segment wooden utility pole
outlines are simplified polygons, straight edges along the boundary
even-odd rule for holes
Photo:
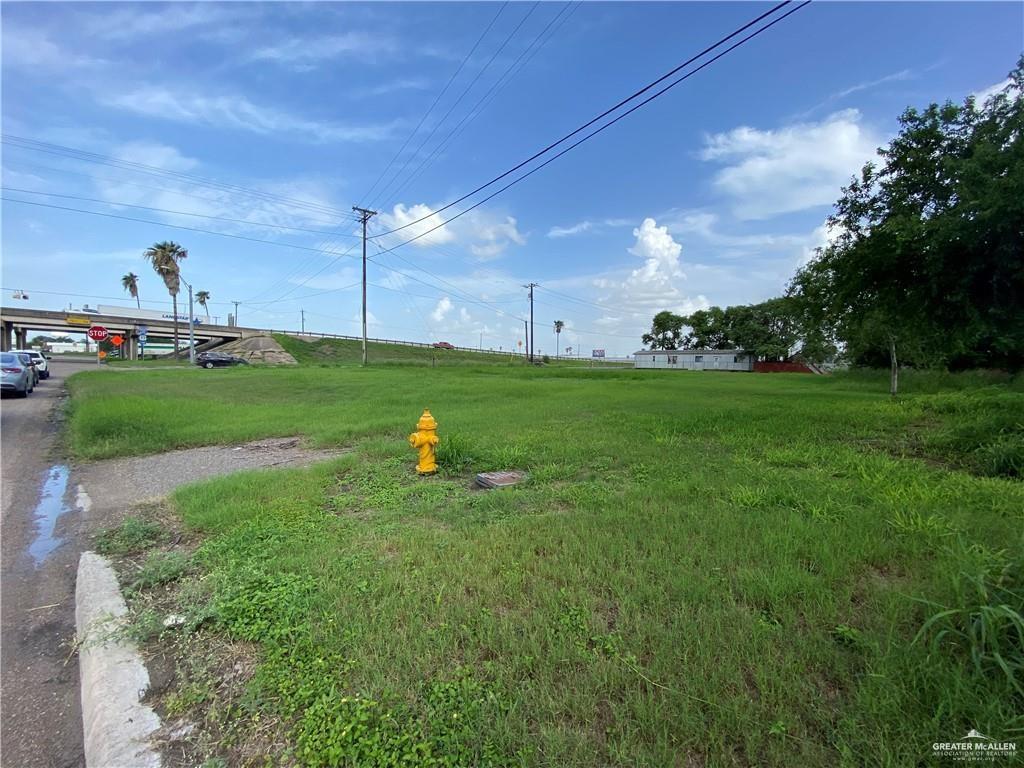
[[[532,282],[524,286],[529,289],[530,311],[528,349],[528,354],[530,362],[534,361],[533,347],[534,341],[534,288],[539,286]]]
[[[359,214],[362,225],[362,365],[366,366],[368,362],[367,355],[367,260],[366,255],[367,233],[367,221],[378,212],[354,206],[353,210]]]

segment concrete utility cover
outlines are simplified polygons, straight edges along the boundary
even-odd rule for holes
[[[480,473],[476,475],[476,481],[478,485],[487,488],[500,488],[512,486],[524,479],[526,473],[518,471],[502,471],[498,472],[492,472]]]

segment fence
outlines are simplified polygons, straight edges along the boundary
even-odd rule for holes
[[[785,372],[798,373],[815,373],[812,369],[803,363],[787,362],[754,362],[754,372],[767,373]]]

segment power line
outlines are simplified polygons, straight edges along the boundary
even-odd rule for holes
[[[480,78],[489,68],[496,58],[513,38],[519,30],[540,4],[540,0],[537,0],[526,14],[513,29],[482,68],[449,108],[443,117],[433,127],[428,135],[420,145],[411,157],[415,157],[430,140],[434,135],[439,127],[444,123],[462,100],[476,84]],[[388,188],[399,178],[411,159],[410,157],[388,185],[381,190],[377,197],[384,199]]]
[[[582,3],[582,0],[573,5],[571,2],[563,6],[534,39],[528,47],[524,49],[499,78],[492,84],[490,88],[439,143],[402,185],[394,191],[393,197],[397,199],[406,188],[417,179],[446,148],[449,143],[482,113],[498,94],[532,59]],[[569,12],[544,40],[537,45],[538,41],[568,10]],[[512,71],[521,61],[522,63],[514,72]]]
[[[498,11],[480,35],[470,50],[462,60],[445,85],[435,98],[416,126],[382,172],[374,182],[369,191],[364,195],[364,199],[370,199],[370,196],[418,131],[470,59],[478,47],[507,6],[507,1],[500,6]]]
[[[378,244],[374,243],[380,252],[375,257],[371,257],[371,261],[386,253],[391,253],[414,268],[432,277],[450,288],[449,292],[462,300],[488,307],[497,314],[520,321],[523,319],[507,313],[484,300],[473,296],[453,283],[431,272],[420,265],[405,258],[400,254],[384,249]],[[436,286],[418,279],[399,270],[384,265],[377,261],[374,262],[391,271],[408,277],[438,290],[445,291]]]
[[[4,287],[0,287],[0,291],[7,292],[5,291],[23,290],[27,293],[32,293],[44,295],[64,296],[75,298],[83,298],[95,300],[101,300],[120,301],[125,300],[125,296],[112,297],[87,294],[74,293],[22,288],[16,289]],[[171,302],[169,298],[165,301],[139,298],[139,302],[143,303],[156,304],[160,305]],[[214,301],[210,301],[209,304],[230,306],[232,302]]]
[[[105,205],[138,209],[175,215],[196,217],[213,220],[269,228],[310,233],[323,236],[331,233],[320,230],[276,224],[265,222],[231,218],[191,212],[178,211],[115,201],[57,193],[11,187],[0,187],[5,191],[97,203]],[[357,237],[354,235],[341,235],[348,237]]]
[[[72,147],[48,143],[4,133],[0,141],[9,146],[95,163],[160,177],[167,177],[198,184],[223,191],[240,193],[267,201],[298,208],[304,208],[338,216],[344,216],[354,220],[352,215],[344,210],[313,202],[270,193],[264,191],[209,179],[203,177],[91,152]]]
[[[285,242],[274,241],[198,228],[102,212],[76,208],[6,197],[0,197],[3,201],[97,216],[146,224],[163,227],[168,227],[223,237],[318,253],[328,253],[322,249]]]
[[[39,170],[47,171],[67,176],[74,176],[124,186],[171,194],[182,197],[212,203],[222,202],[218,198],[194,194],[180,188],[170,188],[166,186],[158,186],[146,185],[120,178],[93,174],[18,160],[12,162],[10,158],[5,158],[5,164],[11,164]],[[336,226],[336,219],[320,219],[315,221],[329,227]],[[302,216],[312,217],[310,213],[303,212]],[[117,203],[121,205],[128,205],[123,203]]]
[[[513,167],[462,196],[448,203],[429,215],[374,236],[379,237],[391,234],[433,217],[489,187],[545,154],[649,90],[705,55],[788,4],[792,0],[784,0],[777,5],[688,59],[668,72],[590,120]],[[755,34],[768,28],[764,27]]]
[[[392,273],[400,275],[440,292],[443,295],[450,294],[464,302],[483,307],[500,316],[512,319],[518,322],[523,322],[522,318],[512,315],[482,299],[471,295],[444,279],[407,260],[403,259],[414,268],[425,273],[437,280],[452,287],[449,291],[406,272],[382,263],[371,258],[378,266]],[[398,258],[402,258],[399,254],[395,254]]]
[[[809,4],[812,0],[805,0],[801,4],[747,36],[691,71],[672,82],[667,86],[564,149],[545,161],[474,204],[436,225],[387,250],[391,252],[431,233],[477,208],[537,172],[583,143],[597,135],[674,87],[789,16]],[[411,222],[397,229],[374,236],[381,237],[417,223]],[[416,221],[422,221],[439,213],[435,212]],[[785,0],[784,5],[791,0]]]

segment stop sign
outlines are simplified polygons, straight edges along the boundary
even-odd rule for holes
[[[108,336],[108,331],[104,326],[91,326],[87,332],[87,336],[91,339],[98,342],[106,340]]]

